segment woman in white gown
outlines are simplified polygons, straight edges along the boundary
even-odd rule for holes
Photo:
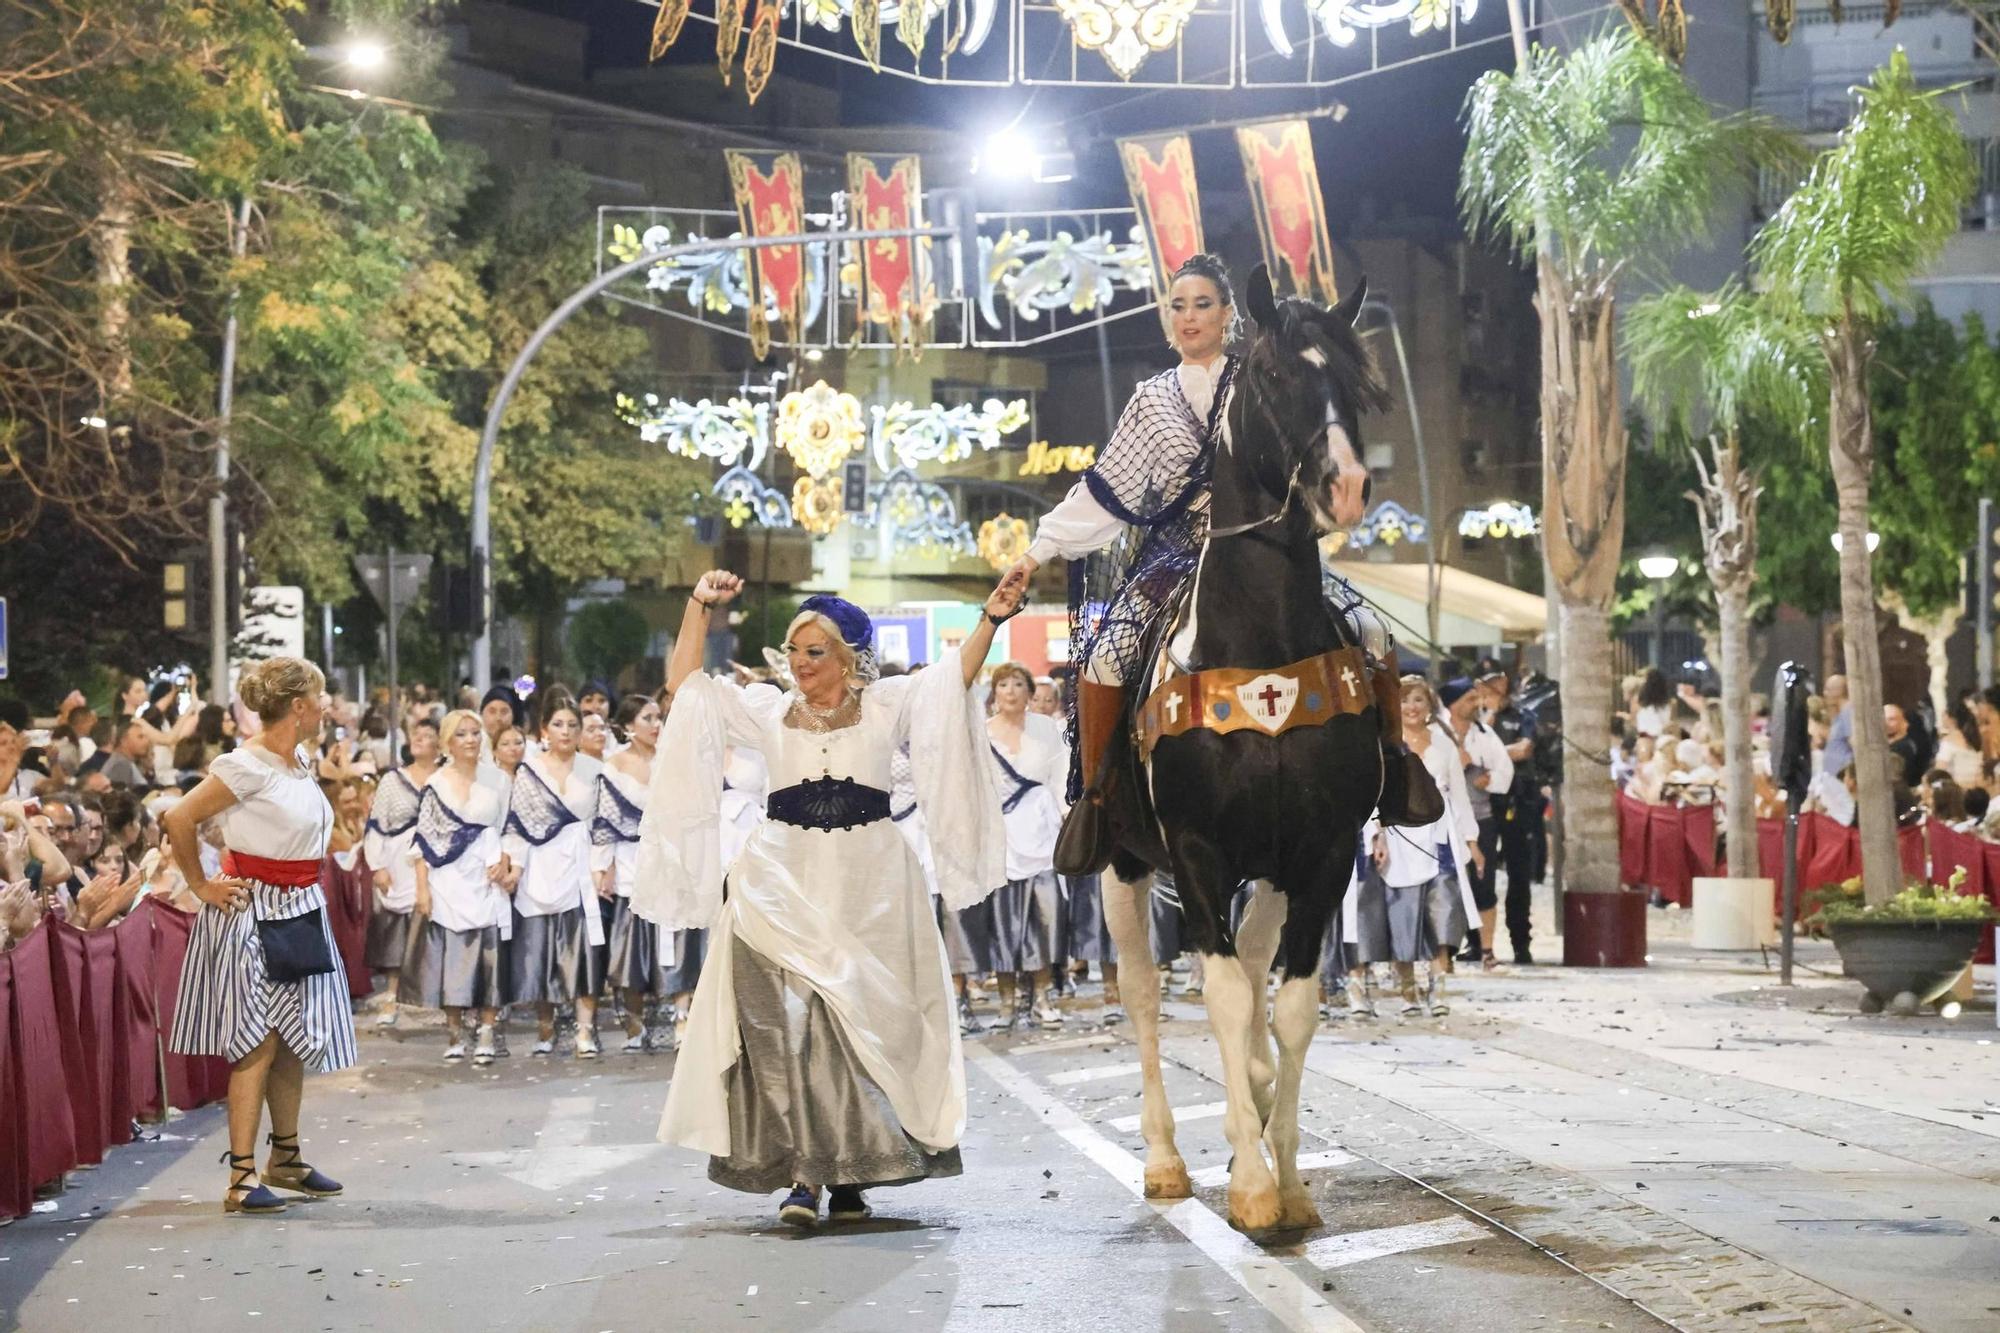
[[[1008,843],[1006,883],[968,915],[987,914],[1000,995],[1002,1031],[1020,1028],[1032,1019],[1046,1029],[1060,1026],[1064,1015],[1054,1006],[1050,973],[1060,962],[1059,931],[1063,923],[1059,882],[1054,870],[1054,851],[1064,812],[1059,793],[1068,778],[1069,751],[1056,720],[1028,711],[1035,684],[1026,667],[1010,661],[994,668],[991,679],[992,713],[987,724],[994,764],[999,773]]]
[[[697,672],[709,617],[742,588],[735,575],[713,570],[696,585],[670,665],[667,684],[674,697],[642,831],[634,910],[669,929],[712,924],[710,945],[661,1122],[661,1139],[710,1153],[710,1179],[749,1192],[789,1189],[781,1218],[806,1227],[817,1222],[820,1187],[831,1187],[830,1220],[867,1216],[860,1189],[957,1174],[966,1110],[959,1033],[923,867],[889,817],[892,755],[908,740],[917,800],[927,817],[938,887],[947,907],[965,907],[1005,881],[1005,833],[983,719],[967,690],[990,647],[994,627],[1020,609],[1026,575],[1005,578],[954,663],[878,683],[867,613],[836,597],[809,597],[789,629],[786,650],[796,688],[740,687]],[[724,753],[731,746],[762,751],[770,770],[768,813],[723,875],[719,819]]]
[[[604,766],[579,751],[580,714],[566,695],[553,694],[543,703],[543,750],[530,752],[515,772],[507,822],[506,853],[521,869],[513,900],[514,922],[507,972],[506,1003],[535,1005],[539,1038],[531,1053],[542,1057],[554,1052],[556,1006],[572,1002],[576,1006],[576,1053],[579,1058],[596,1058],[595,997],[603,982],[605,932],[591,869],[589,823],[596,810],[598,781]]]
[[[501,844],[501,825],[507,811],[508,781],[498,768],[481,760],[483,732],[478,715],[460,709],[446,716],[439,733],[449,761],[426,781],[412,834],[410,852],[417,917],[423,923],[412,936],[402,975],[400,1000],[407,1005],[442,1008],[446,1016],[447,1062],[465,1058],[465,1010],[478,1012],[472,1062],[483,1066],[497,1057],[497,1019],[503,997],[506,946],[512,935],[512,914],[507,892],[500,884],[507,874]]]

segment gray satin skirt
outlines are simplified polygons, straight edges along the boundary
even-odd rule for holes
[[[506,949],[497,926],[466,930],[451,930],[425,919],[410,932],[410,949],[404,960],[398,984],[398,1003],[427,1008],[447,1007],[496,1008],[504,1003]]]
[[[999,973],[1026,972],[1054,966],[1059,958],[1060,891],[1055,874],[1051,870],[1028,880],[1010,880],[969,913],[985,909],[992,928],[992,970]]]
[[[676,946],[674,964],[661,966],[660,994],[670,996],[689,994],[696,989],[706,955],[709,933],[707,929],[688,929],[672,932]]]
[[[930,1154],[905,1133],[886,1095],[867,1074],[821,996],[801,978],[784,972],[737,939],[733,944],[734,989],[742,1051],[726,1077],[732,1154],[710,1159],[708,1178],[726,1187],[758,1194],[787,1189],[794,1183],[882,1187],[963,1173],[959,1149]]]
[[[620,897],[615,900],[614,914],[607,935],[608,947],[606,973],[608,985],[620,991],[634,991],[644,994],[661,994],[662,973],[659,965],[658,928],[632,912],[630,898]]]
[[[944,946],[950,973],[955,976],[974,974],[982,970],[961,920],[963,914],[945,907],[941,898],[933,898],[935,915]]]
[[[1103,908],[1100,876],[1092,876],[1063,880],[1066,890],[1063,907],[1065,951],[1069,960],[1096,963],[1117,963],[1116,952]]]
[[[1348,947],[1349,966],[1383,962],[1431,961],[1440,950],[1457,951],[1466,935],[1467,924],[1456,875],[1441,875],[1425,883],[1404,887],[1389,887],[1377,874],[1369,873],[1358,883],[1356,910],[1357,941]]]
[[[547,915],[525,916],[516,911],[505,972],[505,1003],[564,1003],[597,995],[603,986],[607,949],[589,947],[582,906]]]
[[[394,971],[400,969],[405,958],[412,931],[413,912],[397,913],[377,906],[372,911],[368,922],[364,952],[366,966],[377,971]]]
[[[990,897],[970,907],[959,911],[944,910],[951,923],[951,928],[946,937],[947,954],[953,956],[954,939],[963,954],[966,974],[990,975],[999,970],[996,964],[996,938],[993,905]],[[958,972],[958,963],[954,960],[953,971]]]

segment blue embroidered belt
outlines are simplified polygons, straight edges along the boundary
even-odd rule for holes
[[[890,793],[861,784],[850,778],[827,777],[809,780],[772,792],[766,805],[769,818],[799,827],[824,831],[860,827],[891,817]]]

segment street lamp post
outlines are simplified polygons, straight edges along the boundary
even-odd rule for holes
[[[1665,554],[1654,554],[1640,558],[1638,564],[1641,574],[1658,585],[1654,605],[1654,627],[1651,644],[1650,663],[1654,668],[1664,668],[1664,637],[1666,626],[1666,583],[1679,571],[1680,563],[1677,557]]]

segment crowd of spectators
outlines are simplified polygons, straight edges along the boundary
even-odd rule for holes
[[[1955,830],[2000,842],[2000,719],[2000,687],[1960,692],[1939,717],[1928,700],[1884,704],[1884,726],[1890,749],[1893,797],[1899,822],[1908,825],[1935,818]],[[1644,804],[1697,805],[1721,803],[1728,788],[1721,701],[1689,680],[1672,687],[1659,669],[1650,669],[1624,682],[1624,707],[1616,718],[1612,774],[1620,792]],[[1802,811],[1821,813],[1849,827],[1856,820],[1852,706],[1845,677],[1833,674],[1806,705],[1811,781]],[[1785,798],[1772,777],[1769,699],[1752,695],[1752,794],[1759,819],[1784,816]]]

